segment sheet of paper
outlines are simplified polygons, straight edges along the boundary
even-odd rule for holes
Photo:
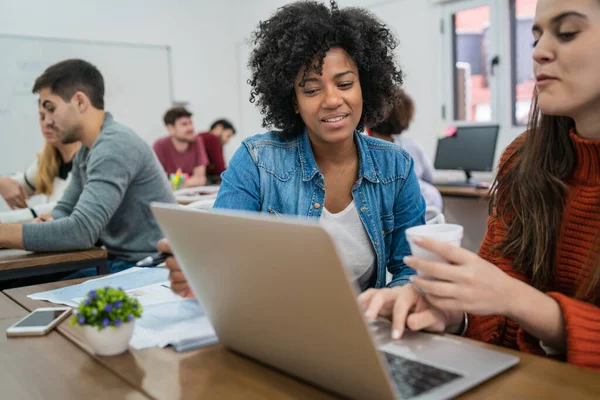
[[[58,304],[62,304],[75,307],[79,304],[72,299],[79,299],[85,296],[89,291],[103,287],[109,286],[126,290],[134,289],[158,283],[165,282],[168,278],[168,270],[164,268],[139,268],[135,267],[128,270],[101,278],[86,281],[80,284],[65,287],[49,291],[28,295],[28,298],[35,300],[43,300]]]
[[[179,301],[184,299],[170,290],[170,286],[166,286],[165,282],[137,288],[134,288],[125,290],[128,296],[132,297],[138,300],[143,307],[149,306],[154,304],[158,304]],[[72,299],[72,301],[78,304],[85,299],[86,296]]]

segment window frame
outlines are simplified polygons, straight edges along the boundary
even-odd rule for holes
[[[517,75],[517,63],[516,0],[451,0],[436,4],[440,9],[441,59],[439,69],[442,85],[442,119],[445,124],[460,126],[495,123],[501,125],[501,130],[510,129],[514,130],[522,128],[527,124],[517,122],[517,89],[516,85]],[[488,66],[494,56],[498,56],[501,63],[494,68],[494,75],[490,77],[490,101],[492,116],[490,121],[482,122],[462,120],[456,120],[456,106],[457,86],[456,71],[454,60],[456,42],[455,38],[454,13],[483,6],[490,6],[490,32],[489,53],[486,61]],[[452,68],[451,79],[448,79],[448,68]]]

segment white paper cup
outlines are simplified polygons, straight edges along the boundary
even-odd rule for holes
[[[406,237],[410,247],[413,256],[433,261],[442,262],[446,262],[445,259],[435,254],[416,245],[414,242],[414,237],[426,237],[449,243],[460,248],[463,235],[463,228],[461,225],[453,224],[427,224],[429,225],[424,225],[412,227],[406,230]]]

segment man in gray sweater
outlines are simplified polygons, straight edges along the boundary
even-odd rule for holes
[[[109,255],[109,272],[116,272],[132,266],[135,262],[148,256],[156,254],[156,243],[163,236],[149,208],[151,202],[175,203],[175,199],[165,174],[150,147],[130,129],[114,121],[110,113],[104,111],[104,82],[101,74],[93,65],[81,60],[67,60],[49,67],[36,81],[32,92],[38,93],[42,112],[41,116],[57,133],[62,143],[79,141],[83,144],[73,160],[72,180],[62,198],[50,215],[40,216],[33,224],[19,225],[0,225],[0,247],[21,248],[32,251],[65,251],[91,248],[98,242],[105,246]]]

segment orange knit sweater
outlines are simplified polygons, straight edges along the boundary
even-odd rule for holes
[[[566,360],[570,363],[600,372],[600,308],[592,304],[575,299],[578,289],[585,284],[591,273],[589,259],[593,241],[600,230],[600,141],[585,140],[571,131],[571,138],[577,153],[577,164],[569,183],[570,189],[565,200],[560,237],[556,251],[555,272],[555,292],[546,293],[558,302],[563,312],[567,342]],[[500,316],[479,316],[469,315],[469,324],[467,336],[482,341],[541,355],[546,355],[539,345],[539,341],[511,320]],[[487,231],[479,255],[497,266],[513,277],[527,282],[527,278],[513,269],[511,260],[503,257],[496,251],[492,251],[492,247],[500,241],[506,233],[504,226],[496,217],[489,217]],[[523,135],[508,147],[502,158],[501,164],[523,143]]]

